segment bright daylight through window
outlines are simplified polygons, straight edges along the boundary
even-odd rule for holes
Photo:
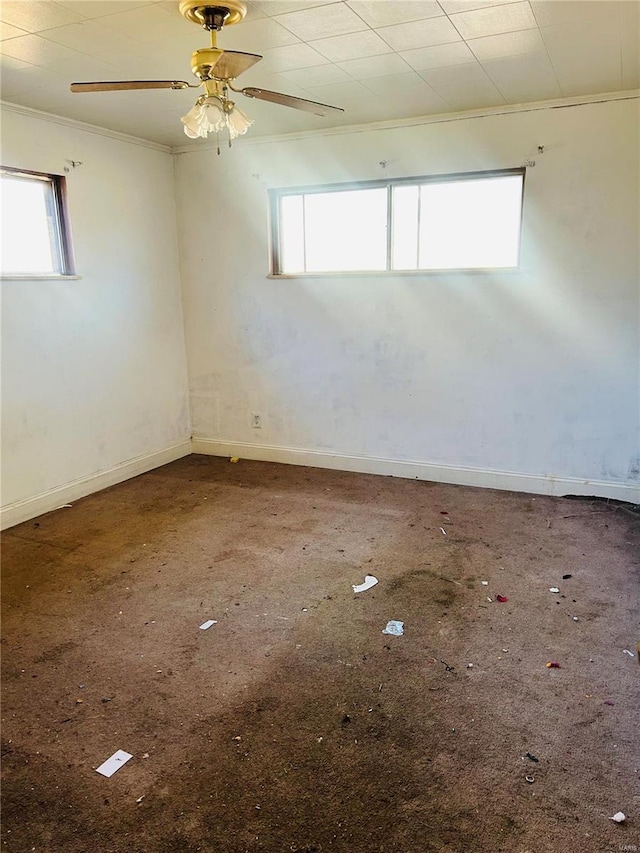
[[[2,215],[2,256],[1,275],[5,277],[50,277],[74,275],[74,271],[65,206],[65,179],[59,176],[25,172],[3,167],[0,171]]]
[[[393,180],[354,185],[298,189],[271,190],[272,242],[272,273],[288,275],[321,273],[493,269],[518,267],[524,178],[524,168],[497,172]]]

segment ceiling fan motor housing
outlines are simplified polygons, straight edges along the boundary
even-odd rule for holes
[[[232,25],[241,22],[246,14],[246,7],[242,0],[222,0],[218,3],[205,2],[201,0],[180,0],[179,11],[186,19],[209,30],[219,31],[224,26]]]
[[[193,73],[202,81],[207,80],[213,77],[213,68],[224,53],[224,50],[216,47],[197,49],[192,55],[191,60],[191,68]]]

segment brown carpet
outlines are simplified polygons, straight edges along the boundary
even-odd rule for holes
[[[5,532],[3,544],[3,850],[75,853],[243,853],[248,850],[269,853],[427,853],[431,851],[529,853],[640,850],[638,699],[638,521],[623,505],[536,496],[271,464],[191,456]],[[134,756],[109,779],[94,770],[118,748]],[[404,636],[382,634],[389,619],[404,621]],[[371,573],[379,585],[356,595],[351,589]],[[608,819],[621,809],[628,817],[622,825]]]

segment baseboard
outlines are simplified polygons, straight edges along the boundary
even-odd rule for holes
[[[190,440],[188,440],[159,451],[132,459],[106,470],[56,488],[36,496],[0,508],[0,529],[6,529],[91,494],[188,455],[192,452]]]
[[[192,438],[192,452],[207,455],[237,457],[249,459],[407,478],[452,484],[557,496],[571,495],[594,496],[640,504],[640,487],[625,483],[508,472],[414,461],[401,461],[392,459],[338,454],[322,451],[314,451],[296,448],[262,445],[202,438]]]

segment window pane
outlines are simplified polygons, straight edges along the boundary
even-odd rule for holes
[[[282,254],[281,263],[282,270],[288,273],[301,272],[305,271],[304,256],[304,232],[303,195],[290,195],[281,197],[280,204],[280,218],[281,250]]]
[[[305,211],[306,265],[307,272],[342,271],[373,271],[386,269],[387,241],[387,189],[383,187],[374,189],[310,194],[304,196]]]
[[[515,267],[518,263],[522,186],[522,175],[493,178],[425,184],[420,186],[421,194],[419,248],[419,266],[423,269],[439,269]]]
[[[53,209],[52,188],[51,182],[37,179],[32,180],[2,176],[2,272],[22,274],[53,274],[62,272],[56,246],[57,240],[48,211]]]
[[[399,270],[416,270],[418,265],[418,209],[420,190],[419,186],[415,185],[404,186],[400,185],[393,188],[392,251],[392,268]]]

